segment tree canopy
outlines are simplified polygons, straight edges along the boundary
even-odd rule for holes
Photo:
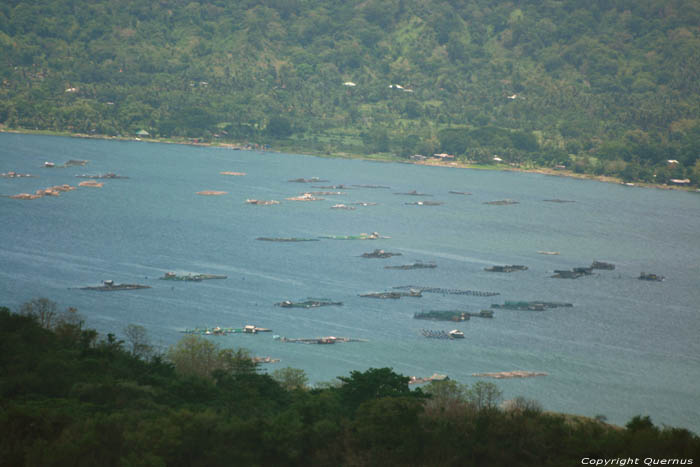
[[[211,341],[187,336],[169,352],[172,362],[165,355],[140,354],[114,335],[100,336],[77,319],[47,328],[39,314],[18,314],[0,306],[0,455],[3,465],[81,466],[152,465],[186,466],[239,465],[533,465],[573,465],[588,455],[603,458],[640,457],[693,459],[700,455],[700,438],[685,429],[656,426],[648,416],[635,416],[624,428],[607,425],[603,420],[543,412],[536,403],[521,398],[506,406],[499,406],[500,392],[494,383],[476,382],[471,388],[449,380],[428,385],[425,392],[408,389],[408,379],[388,368],[373,368],[340,377],[340,384],[307,388],[303,372],[286,369],[270,376],[241,365],[229,366],[233,355],[242,359],[248,352],[220,348]],[[177,362],[183,355],[204,365],[211,373],[196,371]],[[136,332],[138,342],[144,341],[142,333]]]
[[[0,5],[0,124],[6,127],[132,136],[142,129],[157,137],[211,141],[270,143],[299,151],[411,154],[430,151],[450,152],[465,160],[490,162],[495,153],[506,163],[549,165],[567,164],[582,172],[618,175],[636,179],[661,182],[687,177],[697,184],[696,162],[700,153],[700,8],[694,0],[593,1],[583,6],[573,0],[546,2],[467,0],[323,1],[284,1],[228,3],[220,1],[186,2],[170,0],[146,4],[139,2],[14,0]]]

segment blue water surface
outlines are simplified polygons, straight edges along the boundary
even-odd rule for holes
[[[468,385],[480,380],[474,373],[520,370],[547,372],[548,376],[495,381],[508,399],[520,395],[538,400],[546,409],[592,416],[603,413],[611,422],[623,424],[636,414],[650,415],[654,423],[700,429],[700,194],[641,188],[536,174],[444,168],[180,145],[0,133],[0,172],[33,173],[37,178],[0,179],[0,195],[11,195],[59,184],[78,185],[78,174],[115,172],[129,179],[104,180],[103,188],[81,187],[74,191],[30,201],[0,198],[0,304],[15,309],[32,298],[47,297],[64,307],[77,306],[90,327],[122,336],[128,323],[146,326],[152,341],[163,349],[179,341],[185,328],[252,324],[273,329],[273,334],[289,337],[344,336],[369,340],[328,346],[282,343],[268,334],[209,337],[224,347],[245,347],[255,355],[281,358],[266,370],[287,366],[304,369],[312,382],[328,381],[354,370],[388,366],[407,376],[428,376],[437,372]],[[475,312],[506,300],[570,301],[575,306],[538,312],[497,310],[493,319],[474,318],[461,324],[413,320],[416,311],[458,309]],[[499,292],[496,297],[426,294],[421,298],[382,300],[358,297],[361,293],[387,291],[402,284]],[[392,238],[370,241],[332,240],[298,243],[264,243],[256,237],[315,237],[375,232]],[[292,202],[284,199],[331,184],[382,185],[391,189],[353,187],[319,202]],[[550,278],[554,270],[589,265],[594,259],[614,262],[616,269],[573,280]],[[76,289],[106,280],[151,285],[151,289],[106,293]],[[321,297],[344,302],[344,306],[307,309],[279,308],[275,302]],[[226,274],[228,279],[194,283],[158,281],[165,272]],[[422,329],[463,330],[467,338],[457,341],[426,339],[419,333]],[[484,268],[496,264],[525,264],[529,270],[508,274],[485,273]],[[388,270],[383,266],[417,262],[436,262],[436,269]],[[379,248],[403,254],[389,259],[364,259],[361,254]],[[60,165],[71,159],[88,159],[86,167],[42,168],[46,160]],[[377,202],[353,211],[329,209],[334,203]],[[641,271],[665,275],[664,283],[637,280]],[[280,205],[256,206],[244,203],[247,198],[280,200]],[[320,177],[330,182],[303,184],[287,181],[296,178]],[[444,202],[438,207],[405,204],[423,200]],[[508,198],[519,204],[497,206],[483,203]],[[201,190],[227,191],[223,196],[198,196]],[[394,194],[413,190],[433,196],[418,197]],[[221,171],[245,172],[247,176],[224,176]],[[568,204],[543,201],[556,198],[576,201]],[[555,256],[537,254],[541,250],[561,252]],[[450,194],[449,190],[473,193],[469,195]]]

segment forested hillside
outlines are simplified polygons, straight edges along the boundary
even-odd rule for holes
[[[302,370],[287,369],[263,375],[241,350],[222,349],[202,336],[187,336],[171,349],[167,357],[153,353],[142,332],[127,332],[128,344],[111,334],[101,338],[96,331],[84,328],[76,309],[57,314],[54,303],[40,298],[22,306],[22,316],[0,306],[0,464],[10,466],[280,466],[336,465],[387,466],[552,466],[594,464],[596,459],[638,458],[668,464],[690,465],[700,452],[700,438],[683,428],[656,427],[648,417],[636,416],[622,429],[597,420],[543,412],[537,402],[519,398],[504,408],[498,407],[498,390],[492,383],[478,382],[468,388],[453,381],[432,382],[421,390],[409,390],[408,379],[387,368],[354,371],[330,384],[307,388]]]
[[[491,162],[496,153],[507,163],[565,164],[577,172],[618,175],[624,178],[658,182],[689,177],[696,184],[700,176],[700,4],[695,0],[518,1],[492,0],[320,0],[208,1],[6,0],[0,6],[0,122],[4,127],[132,136],[142,129],[155,137],[262,143],[308,151],[395,154],[401,156],[447,152],[469,161]]]

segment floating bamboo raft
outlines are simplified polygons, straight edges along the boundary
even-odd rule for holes
[[[427,287],[412,285],[408,285],[404,286],[397,286],[392,288],[402,290],[413,289],[425,293],[432,293],[449,294],[458,295],[481,296],[486,297],[500,295],[500,293],[474,290],[449,289],[445,288],[433,287]]]

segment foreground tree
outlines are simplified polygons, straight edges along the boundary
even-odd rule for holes
[[[337,377],[343,383],[337,390],[343,405],[353,412],[364,402],[371,400],[387,397],[423,397],[423,393],[419,390],[415,391],[411,391],[408,386],[409,378],[394,372],[389,368],[381,368],[379,369],[371,368],[364,372],[356,371],[352,371],[349,377]]]
[[[478,410],[489,410],[498,408],[498,406],[502,399],[502,391],[494,383],[479,381],[470,388],[467,393],[467,401],[471,404]]]
[[[132,324],[130,324],[123,330],[128,342],[131,344],[131,351],[133,355],[147,359],[153,354],[153,346],[150,344],[147,331],[143,326]]]
[[[189,335],[184,337],[174,346],[170,348],[167,354],[168,359],[173,363],[177,372],[182,375],[196,376],[210,378],[216,370],[235,373],[254,372],[256,367],[248,352],[244,350],[220,349],[218,345],[203,337],[195,335]]]
[[[276,380],[281,386],[287,390],[306,389],[308,382],[308,378],[303,370],[289,367],[278,369],[272,372],[272,378]]]

